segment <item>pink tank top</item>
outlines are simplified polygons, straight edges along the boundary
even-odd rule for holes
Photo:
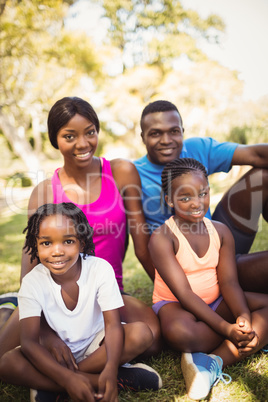
[[[204,222],[207,228],[209,235],[209,246],[206,253],[202,258],[198,257],[183,234],[182,234],[174,220],[171,216],[165,223],[179,240],[179,249],[176,255],[177,260],[184,271],[192,289],[205,303],[210,304],[219,297],[220,293],[216,269],[219,259],[220,241],[219,236],[212,222],[208,219],[204,217]],[[178,301],[156,270],[153,297],[153,303],[164,300],[171,301]]]
[[[122,264],[125,252],[126,228],[126,215],[123,200],[116,186],[111,169],[110,162],[101,157],[102,173],[101,192],[99,198],[93,203],[84,205],[76,204],[85,214],[89,223],[94,230],[93,239],[95,246],[95,252],[96,256],[107,260],[112,266],[115,272],[116,278],[120,289],[123,290],[122,268]],[[64,202],[73,202],[66,196],[58,175],[59,167],[54,173],[51,180],[53,192],[53,202],[56,204]]]

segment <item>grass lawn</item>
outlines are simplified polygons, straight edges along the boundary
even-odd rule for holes
[[[225,385],[221,382],[213,389],[207,400],[212,401],[262,401],[268,401],[268,356],[263,353],[259,353],[238,364],[223,371],[231,375],[233,380],[229,385]],[[24,236],[22,231],[26,224],[26,217],[22,215],[13,215],[0,219],[0,294],[11,291],[17,291],[19,287],[20,264],[21,250]],[[188,401],[180,366],[180,355],[169,350],[161,353],[157,358],[148,359],[147,363],[154,367],[161,374],[163,381],[163,388],[157,392],[142,392],[138,393],[126,392],[120,394],[119,401]],[[124,278],[125,290],[150,305],[153,285],[134,256],[132,244],[130,244],[124,264]],[[16,402],[29,401],[29,389],[7,385],[0,383],[0,402]],[[264,250],[267,248],[268,224],[260,222],[262,229],[258,234],[252,251]]]

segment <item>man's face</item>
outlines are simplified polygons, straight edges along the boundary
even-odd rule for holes
[[[152,113],[145,116],[142,123],[143,130],[141,134],[144,143],[147,149],[148,159],[153,163],[163,165],[172,161],[180,155],[183,143],[183,133],[184,131],[179,113],[174,110],[170,111]]]

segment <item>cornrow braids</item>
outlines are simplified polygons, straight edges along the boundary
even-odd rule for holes
[[[177,177],[189,172],[198,171],[202,172],[208,182],[208,176],[205,166],[195,159],[191,158],[179,158],[167,163],[162,172],[161,178],[162,182],[162,190],[164,194],[171,194],[171,184],[173,180]]]
[[[39,207],[35,213],[29,218],[27,227],[23,231],[26,235],[25,244],[23,248],[31,257],[31,262],[38,258],[37,252],[37,245],[36,238],[38,237],[41,224],[46,217],[56,215],[61,215],[72,219],[76,231],[76,235],[82,247],[83,258],[85,259],[86,255],[95,255],[95,246],[93,242],[93,230],[88,221],[84,213],[76,206],[72,203],[62,203],[58,204],[45,204]]]

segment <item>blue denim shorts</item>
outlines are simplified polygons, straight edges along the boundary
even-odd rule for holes
[[[172,303],[179,303],[179,301],[167,301],[163,300],[156,303],[152,306],[153,311],[158,315],[159,311],[165,304]],[[216,300],[208,305],[213,311],[216,311],[217,308],[223,299],[222,295],[220,295]]]

